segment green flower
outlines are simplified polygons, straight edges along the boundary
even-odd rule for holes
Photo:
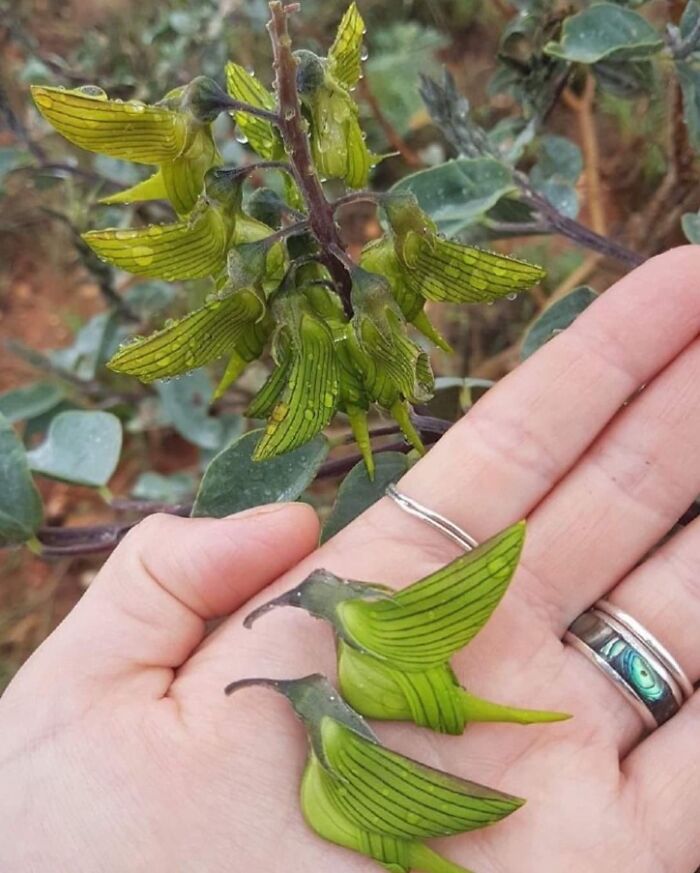
[[[345,333],[345,346],[349,363],[358,375],[368,401],[386,409],[398,423],[409,442],[421,453],[426,452],[422,442],[410,419],[410,403],[424,402],[430,397],[434,386],[434,380],[428,356],[407,336],[405,320],[386,280],[357,266],[352,272],[352,302],[354,314],[350,327]],[[361,424],[356,436],[358,445],[363,448],[363,428]],[[367,454],[365,459],[371,476],[374,467]],[[357,429],[358,421],[351,419],[353,429]],[[356,418],[362,419],[361,409]]]
[[[307,825],[324,839],[372,858],[394,873],[406,873],[413,869],[434,873],[469,873],[465,869],[438,855],[424,844],[427,839],[458,834],[494,824],[518,809],[525,801],[432,768],[385,748],[362,718],[341,700],[332,685],[321,675],[315,674],[296,680],[249,679],[231,683],[225,691],[230,694],[244,688],[260,685],[272,689],[286,698],[302,721],[309,737],[309,752],[301,784],[301,806]]]
[[[264,242],[244,245],[230,251],[228,267],[229,280],[222,290],[198,309],[147,337],[136,339],[119,350],[107,364],[115,372],[132,375],[147,383],[159,379],[177,376],[226,356],[229,360],[225,373],[215,393],[215,400],[228,388],[250,362],[260,356],[272,330],[273,324],[263,288],[263,281],[268,269],[268,247]]]
[[[318,317],[301,288],[283,286],[272,300],[272,315],[275,325],[272,350],[275,368],[245,414],[253,418],[268,418],[265,431],[254,452],[254,460],[262,460],[287,452],[309,441],[330,422],[337,409],[339,390],[339,366],[332,332],[326,323]]]
[[[202,190],[205,172],[223,162],[212,137],[211,124],[227,97],[214,81],[206,77],[197,77],[189,85],[172,90],[158,103],[151,106],[138,101],[111,100],[100,87],[86,86],[72,90],[43,86],[31,86],[35,104],[46,120],[69,141],[87,150],[138,163],[158,166],[157,172],[146,180],[124,191],[103,199],[103,203],[126,203],[141,200],[168,199],[179,215],[187,214],[194,206]]]
[[[361,73],[361,45],[365,25],[354,2],[344,15],[327,58],[321,58],[310,51],[302,50],[294,53],[298,63],[297,87],[311,124],[311,145],[316,168],[322,177],[343,179],[349,187],[360,188],[366,186],[370,168],[379,160],[367,148],[358,118],[358,109],[350,93],[356,85]]]
[[[542,268],[517,259],[445,239],[438,234],[436,225],[420,208],[414,195],[407,191],[394,191],[382,196],[381,202],[392,230],[388,237],[394,249],[395,260],[385,253],[380,255],[388,260],[388,277],[398,298],[402,300],[402,308],[411,313],[419,304],[421,299],[439,302],[470,303],[487,302],[525,290],[540,281],[546,273]],[[366,247],[364,257],[371,262],[379,256],[371,247]]]
[[[525,724],[556,721],[569,717],[559,713],[508,707],[477,698],[460,686],[449,664],[451,657],[470,642],[484,626],[505,593],[517,567],[526,526],[521,521],[436,572],[397,593],[384,586],[341,579],[322,569],[313,573],[296,588],[259,608],[244,621],[247,627],[268,610],[285,605],[301,608],[331,623],[336,634],[340,686],[344,699],[362,715],[376,719],[410,721],[443,733],[461,734],[469,721],[499,721]]]

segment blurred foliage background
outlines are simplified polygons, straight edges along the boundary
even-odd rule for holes
[[[255,70],[265,85],[271,81],[269,42],[264,27],[268,13],[265,0],[110,0],[0,0],[0,390],[1,394],[58,370],[78,375],[69,389],[39,402],[23,436],[30,446],[58,410],[79,406],[97,409],[137,404],[138,414],[130,416],[121,461],[110,483],[111,493],[128,496],[120,502],[88,488],[45,480],[38,482],[45,505],[45,524],[60,527],[100,525],[117,515],[131,521],[134,500],[188,501],[204,466],[221,443],[244,428],[240,413],[266,374],[255,369],[215,408],[217,438],[212,440],[206,380],[186,380],[161,392],[100,381],[100,366],[129,331],[111,313],[121,310],[153,328],[165,314],[178,315],[202,299],[207,289],[197,281],[174,286],[113,274],[82,245],[78,234],[85,228],[163,219],[155,205],[113,209],[96,205],[98,197],[138,180],[138,167],[76,150],[49,129],[29,103],[28,84],[77,85],[97,83],[113,97],[151,101],[202,73],[221,81],[228,58]],[[419,94],[419,72],[437,77],[446,66],[471,104],[473,119],[491,129],[519,112],[517,96],[491,88],[503,31],[521,4],[497,0],[361,0],[361,10],[367,24],[365,76],[356,94],[372,150],[395,153],[376,169],[372,183],[381,190],[420,168],[439,164],[452,154],[451,146],[431,120]],[[633,95],[594,85],[585,76],[567,89],[548,115],[547,133],[574,143],[576,172],[563,182],[581,223],[621,240],[644,256],[682,242],[680,216],[700,208],[695,159],[689,144],[677,80],[659,79]],[[547,266],[547,282],[516,300],[468,309],[445,305],[430,315],[457,352],[451,357],[437,351],[433,363],[442,387],[427,413],[454,420],[486,386],[517,365],[526,328],[548,306],[582,284],[602,292],[626,267],[553,234],[499,240],[498,247]],[[105,555],[64,555],[45,562],[18,550],[0,552],[0,687],[77,600],[94,575]],[[293,33],[297,45],[324,52],[347,5],[345,0],[304,0]],[[379,231],[373,208],[360,205],[345,212],[343,232],[353,254]],[[225,159],[232,164],[251,160],[223,118],[219,130]],[[644,12],[651,22],[679,21],[684,3],[650,2]],[[329,478],[316,483],[308,498],[327,516],[337,486]],[[546,143],[524,157],[531,167],[548,159]],[[173,392],[184,414],[173,413]]]

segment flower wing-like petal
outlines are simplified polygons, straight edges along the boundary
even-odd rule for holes
[[[169,281],[199,278],[218,274],[224,268],[229,237],[225,222],[217,209],[205,207],[189,219],[169,225],[153,225],[139,229],[116,229],[94,230],[83,234],[83,238],[99,257],[122,269],[138,275],[165,279]]]
[[[283,148],[280,133],[274,125],[262,118],[241,111],[232,113],[238,126],[247,139],[252,149],[264,159],[276,159],[282,156]],[[230,61],[226,67],[227,90],[231,97],[261,109],[275,110],[275,99],[254,76],[249,73],[241,66]]]
[[[324,751],[332,772],[336,776],[334,798],[339,809],[357,826],[368,831],[406,840],[419,840],[462,833],[493,824],[512,813],[524,803],[521,799],[429,767],[370,741],[334,719],[324,718],[321,727]]]
[[[339,25],[334,42],[328,54],[329,72],[336,80],[349,89],[353,88],[357,83],[361,75],[362,41],[366,26],[354,1],[345,13]]]
[[[411,287],[427,299],[440,302],[475,303],[493,300],[527,289],[541,280],[546,272],[540,267],[517,259],[432,236],[427,237],[409,230],[402,250],[406,279]]]
[[[286,385],[278,401],[272,410],[263,436],[256,447],[253,458],[260,460],[278,455],[303,445],[319,433],[330,421],[337,407],[339,390],[339,366],[332,335],[326,326],[314,317],[304,314],[300,320],[297,339],[290,352],[291,358]]]
[[[94,88],[88,93],[81,89],[67,90],[45,86],[32,86],[32,95],[36,106],[47,121],[69,141],[87,150],[138,163],[155,164],[174,159],[184,150],[187,138],[187,122],[183,115],[172,110],[136,102],[122,102],[109,99],[100,89]]]
[[[392,599],[373,602],[354,600],[345,602],[338,607],[347,642],[400,669],[421,671],[447,663],[452,656],[471,641],[486,623],[505,593],[517,566],[524,538],[525,524],[521,522],[506,529],[474,550],[462,556],[434,573],[397,593]]]
[[[183,318],[147,337],[128,344],[116,353],[108,363],[109,369],[138,377],[143,382],[180,375],[225,355],[233,353],[247,331],[255,329],[255,323],[261,319],[264,313],[264,304],[256,294],[248,289],[241,289],[228,296],[211,301]]]

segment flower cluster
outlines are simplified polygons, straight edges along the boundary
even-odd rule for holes
[[[33,99],[43,116],[65,137],[82,148],[158,168],[152,177],[102,202],[117,203],[156,199],[169,201],[178,218],[173,223],[89,231],[83,238],[99,257],[122,270],[171,281],[210,277],[213,291],[203,306],[147,337],[139,337],[118,351],[107,366],[146,382],[176,376],[225,357],[227,364],[215,396],[220,396],[253,360],[270,351],[275,367],[248,410],[250,417],[268,419],[254,456],[260,460],[292,450],[315,437],[339,411],[347,415],[371,476],[373,465],[367,419],[373,404],[392,415],[415,450],[425,450],[410,418],[411,406],[432,396],[433,377],[427,353],[408,335],[409,322],[442,349],[450,348],[424,314],[426,301],[476,303],[515,293],[536,283],[544,275],[540,267],[443,239],[411,193],[398,191],[375,196],[386,214],[387,234],[365,247],[356,266],[340,252],[327,251],[310,229],[315,226],[294,159],[283,135],[283,108],[257,78],[233,62],[226,69],[227,93],[212,80],[201,76],[152,105],[109,99],[101,89],[91,86],[70,90],[35,86]],[[320,177],[340,179],[351,188],[363,187],[377,158],[367,149],[351,93],[361,74],[362,19],[354,2],[343,18],[327,58],[305,51],[295,52],[296,82],[315,170]],[[212,134],[212,122],[226,110],[263,161],[258,165],[283,171],[284,199],[265,190],[245,200],[244,189],[250,168],[225,168]],[[350,273],[351,290],[344,306],[328,261],[336,256]]]

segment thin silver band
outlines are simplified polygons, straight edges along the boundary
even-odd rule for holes
[[[573,622],[563,639],[603,672],[640,715],[647,729],[653,730],[677,712],[694,693],[693,685],[680,665],[664,645],[633,617],[605,599],[601,599]],[[660,700],[646,700],[629,676],[625,677],[613,659],[596,648],[596,638],[600,636],[600,630],[616,636],[627,649],[627,653],[645,660],[655,675],[663,692]],[[479,545],[478,541],[452,521],[399,491],[394,485],[390,483],[385,492],[403,511],[429,524],[467,551],[471,551]],[[586,625],[586,619],[595,622],[599,634],[576,629]]]
[[[470,551],[478,546],[478,542],[464,530],[450,520],[399,491],[391,483],[386,489],[385,494],[393,500],[398,506],[409,514],[422,520],[434,527],[459,545],[466,551]]]

